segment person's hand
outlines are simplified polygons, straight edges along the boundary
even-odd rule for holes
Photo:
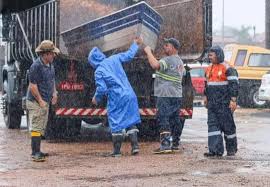
[[[97,102],[95,97],[92,98],[92,103],[95,105],[97,105]]]
[[[42,99],[38,102],[41,108],[44,108],[45,107],[47,103],[43,100]]]
[[[55,105],[57,102],[58,98],[57,94],[53,94],[52,102],[51,100],[52,105]]]
[[[204,99],[204,104],[205,108],[208,108],[208,101],[206,97]]]
[[[134,40],[134,42],[138,44],[139,45],[143,44],[143,38],[141,37],[136,37]]]
[[[150,46],[146,46],[144,49],[144,50],[146,54],[151,53],[152,53],[151,47]]]
[[[233,113],[236,109],[237,107],[237,102],[236,101],[232,101],[231,99],[229,106],[229,107]]]

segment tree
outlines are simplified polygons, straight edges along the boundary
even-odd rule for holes
[[[242,25],[240,29],[232,28],[232,32],[236,38],[239,43],[244,44],[251,44],[253,43],[252,36],[250,34],[250,30],[252,30],[252,27],[250,26],[246,26]]]

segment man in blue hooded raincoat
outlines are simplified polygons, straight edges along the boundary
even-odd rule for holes
[[[94,96],[92,100],[92,103],[97,105],[102,99],[105,95],[107,98],[107,108],[108,120],[109,124],[112,134],[113,148],[113,152],[110,156],[121,156],[121,151],[120,151],[122,142],[124,139],[123,130],[125,129],[130,139],[132,148],[131,153],[133,155],[137,154],[139,151],[137,136],[138,130],[136,125],[141,123],[137,98],[129,82],[125,72],[122,66],[122,64],[130,62],[133,59],[139,48],[139,46],[142,42],[142,38],[136,38],[128,50],[128,51],[113,55],[107,58],[99,48],[95,47],[91,50],[88,57],[88,61],[95,70],[95,75],[96,91]]]

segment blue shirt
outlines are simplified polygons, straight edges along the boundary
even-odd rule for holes
[[[38,89],[39,92],[43,100],[48,103],[51,101],[53,95],[54,89],[55,76],[55,72],[54,68],[52,64],[46,65],[42,62],[40,58],[36,59],[32,65],[31,65],[29,73],[29,79],[30,83],[35,84],[37,85]],[[35,99],[30,90],[28,88],[27,95],[27,99],[31,101],[34,101]]]

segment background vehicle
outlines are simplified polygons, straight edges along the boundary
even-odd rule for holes
[[[224,46],[225,60],[227,61],[233,66],[237,69],[239,76],[240,89],[239,98],[239,105],[245,107],[262,107],[266,105],[266,102],[259,100],[258,93],[259,95],[259,87],[261,83],[262,76],[268,71],[270,70],[270,50],[263,48],[254,46],[242,45],[232,44]]]
[[[81,121],[93,122],[99,120],[104,121],[106,118],[106,111],[104,103],[101,107],[97,108],[90,103],[95,90],[93,71],[88,64],[86,58],[87,54],[84,54],[84,58],[78,59],[68,53],[61,34],[63,32],[87,22],[124,8],[129,5],[134,1],[117,0],[113,1],[98,0],[92,1],[76,0],[52,0],[38,6],[16,14],[7,13],[3,15],[3,39],[7,42],[6,49],[6,64],[3,70],[3,114],[5,118],[5,123],[8,128],[20,128],[21,120],[21,116],[25,113],[24,102],[26,92],[28,85],[27,72],[33,60],[36,56],[34,49],[42,40],[47,39],[53,40],[63,53],[55,60],[54,64],[56,71],[56,84],[59,95],[59,100],[57,106],[50,108],[50,113],[46,135],[51,136],[65,134],[77,134],[81,127]],[[191,1],[180,0],[160,1],[150,0],[146,2],[152,6],[161,14],[164,19],[162,30],[160,37],[176,37],[184,44],[181,48],[180,54],[185,61],[192,61],[201,57],[206,48],[211,47],[211,37],[206,37],[212,35],[212,0],[189,0]],[[138,97],[141,116],[146,123],[145,128],[151,131],[157,129],[154,124],[155,114],[155,104],[153,94],[153,74],[154,72],[146,62],[146,58],[141,54],[132,63],[128,64],[124,67],[127,73],[129,79]],[[180,112],[183,118],[192,118],[192,102],[193,98],[190,77],[187,76],[184,80],[184,95],[183,110]],[[160,54],[162,42],[159,42],[155,53]],[[108,56],[116,51],[110,51],[107,54]],[[78,45],[80,45],[80,38],[78,38]]]
[[[259,99],[263,101],[267,101],[269,104],[270,100],[270,72],[268,72],[264,75],[263,75],[260,88],[259,89]]]
[[[204,95],[205,81],[206,81],[205,76],[205,71],[208,66],[208,64],[205,64],[198,63],[194,64],[189,64],[187,65],[191,68],[190,72],[193,88],[194,86],[194,92],[195,96],[202,96]]]

